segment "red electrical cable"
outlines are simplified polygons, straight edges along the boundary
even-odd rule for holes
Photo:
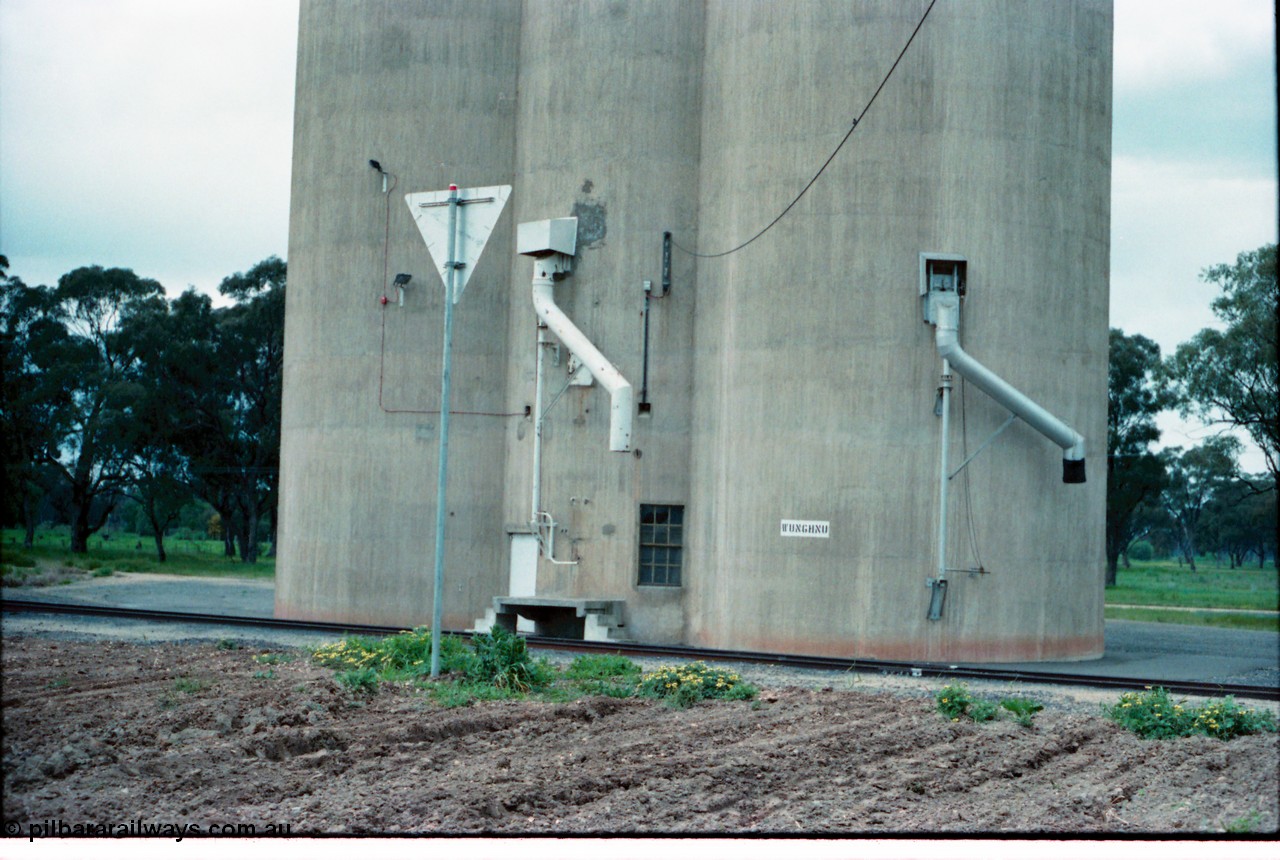
[[[388,408],[383,400],[385,367],[385,345],[387,305],[389,301],[386,288],[389,269],[389,245],[390,195],[399,179],[393,174],[387,174],[393,177],[391,187],[385,192],[386,202],[386,210],[384,226],[384,258],[382,283],[380,333],[380,346],[378,392],[378,403],[381,410],[389,414],[408,414],[439,415],[441,410]],[[450,410],[450,415],[466,415],[496,417],[524,417],[530,414],[527,407],[523,412],[495,412]]]

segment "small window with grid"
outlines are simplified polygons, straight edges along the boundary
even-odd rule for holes
[[[669,505],[642,504],[640,509],[639,572],[638,585],[665,586],[681,586],[683,538],[683,505]]]

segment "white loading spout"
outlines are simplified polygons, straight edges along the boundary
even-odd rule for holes
[[[631,451],[632,419],[634,409],[633,388],[617,369],[554,302],[554,277],[569,272],[576,247],[577,219],[571,217],[519,224],[517,230],[517,253],[534,257],[534,271],[532,285],[533,304],[538,320],[577,357],[593,378],[608,391],[611,399],[609,449],[615,452]]]
[[[608,391],[611,399],[609,447],[611,451],[626,452],[631,450],[633,399],[633,387],[576,326],[554,302],[553,282],[550,273],[542,274],[541,260],[535,263],[535,274],[532,288],[534,309],[538,318],[582,363],[594,379]]]
[[[1085,441],[1083,436],[966,353],[959,344],[958,332],[960,297],[953,291],[939,291],[932,294],[932,307],[936,329],[936,344],[940,355],[957,372],[1033,428],[1062,448],[1064,452],[1063,483],[1085,483]]]

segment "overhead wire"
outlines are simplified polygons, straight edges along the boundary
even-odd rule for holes
[[[717,253],[704,253],[683,247],[672,238],[672,246],[693,257],[707,259],[724,257],[743,249],[761,237],[782,220],[806,194],[822,175],[848,141],[890,79],[928,17],[937,0],[931,1],[892,65],[869,100],[855,119],[842,139],[811,179],[795,197],[772,221],[750,238],[733,248]]]

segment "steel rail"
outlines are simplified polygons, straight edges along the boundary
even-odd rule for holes
[[[1054,672],[921,662],[890,661],[699,648],[693,646],[571,640],[526,635],[529,647],[551,650],[592,653],[615,653],[633,656],[771,665],[830,672],[856,672],[919,678],[961,679],[1128,690],[1159,686],[1174,694],[1280,701],[1280,687]],[[4,598],[0,603],[0,612],[91,616],[162,623],[186,623],[342,634],[389,635],[404,631],[404,627],[335,622],[322,622],[117,607]],[[444,631],[464,638],[472,634],[464,631]]]

